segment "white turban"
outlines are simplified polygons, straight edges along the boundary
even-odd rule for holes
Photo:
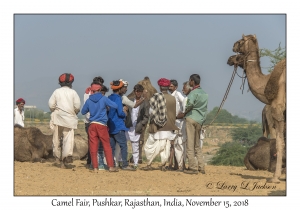
[[[125,87],[126,86],[127,87],[129,83],[128,82],[123,80],[123,79],[118,80],[121,81],[122,81]]]

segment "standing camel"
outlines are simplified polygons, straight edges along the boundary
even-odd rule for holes
[[[280,182],[279,178],[281,175],[283,150],[285,145],[284,140],[285,115],[286,107],[286,60],[284,59],[282,60],[275,66],[273,71],[269,75],[264,75],[261,70],[260,63],[259,49],[257,40],[255,35],[249,35],[245,36],[243,35],[242,39],[234,43],[233,50],[234,52],[239,53],[236,57],[237,60],[243,60],[244,64],[242,65],[247,77],[250,90],[254,96],[264,104],[270,105],[271,109],[271,113],[274,123],[276,134],[276,144],[277,158],[276,169],[274,174],[272,178],[267,180],[269,182],[278,183]],[[231,59],[235,56],[232,56],[228,59]],[[228,63],[230,65],[229,60]]]

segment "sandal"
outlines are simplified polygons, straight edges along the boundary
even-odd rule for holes
[[[139,169],[146,171],[150,171],[155,170],[149,165],[146,166]]]
[[[114,167],[114,168],[107,170],[110,172],[118,172],[119,170],[118,169]]]

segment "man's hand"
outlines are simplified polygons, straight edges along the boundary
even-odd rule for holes
[[[178,119],[183,119],[185,115],[185,114],[181,112],[175,117]]]

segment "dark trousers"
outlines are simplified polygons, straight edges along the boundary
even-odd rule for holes
[[[125,135],[125,131],[123,130],[122,129],[119,133],[115,134],[110,134],[110,143],[112,151],[112,155],[114,156],[115,151],[115,147],[116,143],[118,143],[121,149],[121,153],[122,159],[123,162],[122,167],[126,167],[128,166],[127,155],[127,140]],[[114,160],[114,164],[115,166],[115,162]]]

